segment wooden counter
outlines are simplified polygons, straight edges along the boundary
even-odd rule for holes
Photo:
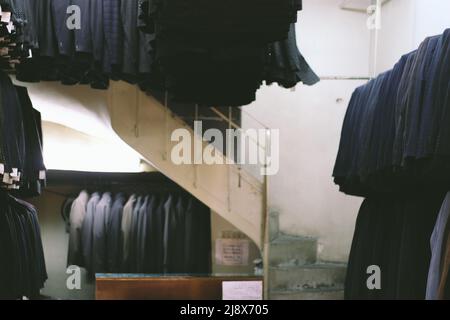
[[[97,275],[96,280],[96,299],[99,300],[222,300],[222,283],[225,281],[263,281],[263,277],[240,275],[189,276],[184,276],[122,275]]]

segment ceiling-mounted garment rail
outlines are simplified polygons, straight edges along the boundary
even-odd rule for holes
[[[319,80],[357,80],[368,81],[372,79],[371,77],[364,77],[340,76],[323,76],[319,78],[321,79]]]
[[[358,7],[352,6],[348,3],[351,1],[347,0],[343,0],[340,5],[340,9],[347,11],[350,11],[355,12],[368,14],[368,10],[367,6],[365,7]],[[382,0],[381,2],[381,6],[383,6],[392,0]],[[376,4],[376,0],[370,0],[370,2],[372,5]],[[368,1],[357,1],[367,5]],[[353,3],[356,1],[352,1]]]
[[[68,171],[60,170],[48,170],[47,175],[47,184],[48,188],[62,186],[77,186],[81,188],[91,189],[100,188],[106,189],[111,188],[120,189],[116,191],[126,191],[127,187],[131,192],[139,188],[148,191],[157,190],[179,192],[185,192],[182,188],[159,172],[131,173],[113,173],[91,172]]]

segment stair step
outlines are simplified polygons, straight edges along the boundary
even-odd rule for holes
[[[279,237],[280,233],[279,224],[279,213],[276,211],[271,211],[269,215],[269,233],[270,241],[274,241],[275,240]]]
[[[335,287],[337,288],[323,289],[296,290],[279,290],[271,291],[269,295],[271,300],[344,300],[344,287]]]
[[[281,289],[288,290],[326,289],[343,286],[345,281],[346,271],[346,264],[341,264],[325,263],[323,264],[317,264],[301,266],[294,266],[284,267],[282,266],[270,268],[270,290],[276,290]]]
[[[270,263],[272,266],[287,265],[302,265],[315,263],[317,259],[317,239],[309,237],[298,237],[282,235],[272,242],[270,248]]]

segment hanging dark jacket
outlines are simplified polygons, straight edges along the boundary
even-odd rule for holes
[[[93,2],[90,0],[71,0],[72,4],[77,6],[80,8],[81,14],[80,18],[81,22],[81,29],[74,29],[75,49],[76,52],[88,53],[92,53],[93,42],[91,30],[91,20],[96,18],[91,17],[90,2]],[[97,3],[97,0],[93,1]]]
[[[107,59],[112,67],[122,65],[123,59],[123,51],[124,31],[121,24],[121,7],[122,1],[120,0],[103,0],[103,18],[105,39],[105,43]],[[129,0],[122,0],[127,2]]]
[[[60,55],[72,57],[75,52],[74,39],[74,30],[69,29],[67,25],[70,16],[67,12],[72,0],[52,0],[51,4],[53,20],[53,24],[56,36],[57,42],[58,51]]]

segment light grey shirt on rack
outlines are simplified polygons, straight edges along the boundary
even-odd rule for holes
[[[107,235],[109,216],[111,212],[112,202],[112,197],[111,193],[107,192],[103,194],[103,195],[100,201],[97,205],[95,211],[93,230],[93,269],[94,273],[103,273],[107,272]]]
[[[81,240],[82,245],[83,265],[91,274],[92,272],[92,253],[93,231],[94,219],[96,207],[100,200],[100,193],[94,193],[90,198],[87,204],[85,218],[82,225],[82,242]]]
[[[122,242],[123,248],[122,252],[123,258],[123,266],[127,269],[127,264],[129,260],[130,248],[130,238],[132,221],[132,217],[133,211],[136,201],[136,195],[132,195],[126,203],[123,210],[122,220],[121,227],[122,238],[123,244]]]
[[[82,235],[82,228],[83,222],[85,218],[87,206],[89,199],[89,195],[86,191],[82,191],[72,204],[70,214],[70,231],[69,238],[68,261],[68,266],[73,265],[82,265],[83,258],[82,257],[82,247],[81,243]]]

